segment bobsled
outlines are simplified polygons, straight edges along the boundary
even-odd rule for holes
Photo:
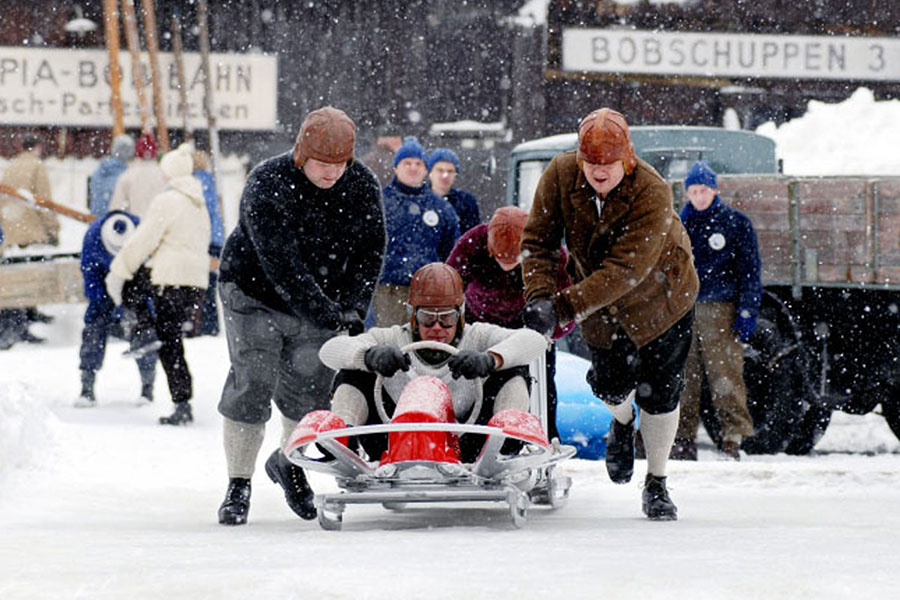
[[[346,506],[358,504],[382,504],[385,508],[400,510],[410,504],[474,503],[492,502],[504,504],[514,527],[524,526],[529,506],[540,505],[558,508],[567,501],[572,479],[557,470],[557,465],[575,455],[575,448],[546,438],[546,387],[543,357],[530,367],[537,380],[532,387],[530,411],[506,410],[493,415],[487,425],[474,425],[483,401],[481,381],[477,387],[475,404],[467,423],[457,422],[449,386],[439,378],[409,371],[410,381],[404,388],[391,415],[386,414],[381,393],[383,378],[377,376],[375,384],[375,403],[383,424],[348,427],[338,415],[326,410],[312,411],[299,422],[284,448],[285,455],[296,466],[332,475],[341,491],[316,495],[319,525],[326,530],[340,530]],[[352,439],[371,434],[387,434],[387,448],[379,457],[368,457],[355,450],[359,445]],[[458,438],[464,434],[480,434],[486,440],[473,463],[462,462]],[[418,341],[401,348],[405,352],[428,348],[456,354],[456,347],[432,341]]]

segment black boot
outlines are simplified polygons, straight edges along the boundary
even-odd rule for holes
[[[628,424],[622,424],[613,418],[607,438],[606,458],[605,462],[610,479],[615,483],[620,484],[628,483],[633,475],[634,457],[634,415]]]
[[[646,477],[642,497],[642,508],[645,515],[652,520],[677,520],[677,508],[671,500],[666,487],[666,477],[659,477],[648,474]]]
[[[94,388],[95,372],[93,371],[81,371],[81,381],[82,385],[80,394],[74,405],[79,408],[92,407],[96,405],[96,401],[93,389]]]
[[[187,425],[193,421],[191,405],[186,401],[181,402],[176,402],[174,411],[171,415],[158,418],[161,425]]]
[[[144,329],[139,329],[132,337],[129,344],[129,349],[123,353],[123,357],[138,359],[158,350],[162,347],[162,342],[158,339],[155,329],[149,328]]]
[[[282,451],[279,449],[274,451],[265,464],[265,470],[270,479],[282,487],[284,491],[286,501],[291,510],[304,520],[311,520],[316,518],[317,512],[314,502],[315,495],[308,483],[303,469],[290,462],[284,455]]]
[[[218,511],[218,515],[219,523],[225,525],[241,525],[246,524],[250,505],[251,485],[250,479],[240,478],[230,478],[225,498]]]

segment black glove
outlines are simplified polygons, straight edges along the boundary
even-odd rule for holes
[[[364,323],[358,312],[355,309],[345,310],[341,313],[341,321],[340,330],[347,330],[350,336],[354,336],[363,333],[365,328]]]
[[[552,303],[549,299],[531,301],[525,308],[523,317],[526,327],[545,335],[551,335],[558,323],[558,317]]]
[[[461,376],[466,379],[483,378],[489,375],[494,369],[496,364],[493,356],[486,352],[480,352],[465,350],[451,357],[448,362],[448,367],[451,372],[454,379],[457,379]]]
[[[382,375],[386,377],[391,377],[399,370],[408,371],[411,364],[411,359],[409,355],[402,352],[397,347],[385,345],[376,345],[367,350],[364,357],[364,361],[367,368],[371,371]]]

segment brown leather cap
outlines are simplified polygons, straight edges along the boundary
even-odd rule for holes
[[[303,123],[296,139],[293,154],[294,163],[299,169],[310,158],[333,164],[352,161],[354,157],[355,129],[355,123],[342,111],[330,106],[326,106],[309,113]]]
[[[511,263],[517,261],[520,253],[520,244],[524,227],[528,218],[528,213],[519,207],[511,206],[504,206],[495,211],[488,225],[488,233],[487,248],[490,255],[505,262]]]
[[[416,271],[411,279],[408,304],[414,308],[422,306],[429,307],[455,306],[460,308],[464,303],[463,283],[460,275],[454,268],[444,263],[434,262],[425,265]]]
[[[580,161],[584,161],[594,164],[610,164],[619,160],[623,161],[626,173],[631,173],[635,168],[637,161],[626,120],[622,114],[609,108],[602,108],[592,112],[581,121],[578,132],[579,143],[577,157]]]

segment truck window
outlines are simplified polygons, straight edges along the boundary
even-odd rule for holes
[[[526,160],[521,162],[517,163],[517,185],[516,196],[518,200],[518,206],[526,211],[530,211],[536,189],[540,178],[543,172],[549,164],[550,160]]]

